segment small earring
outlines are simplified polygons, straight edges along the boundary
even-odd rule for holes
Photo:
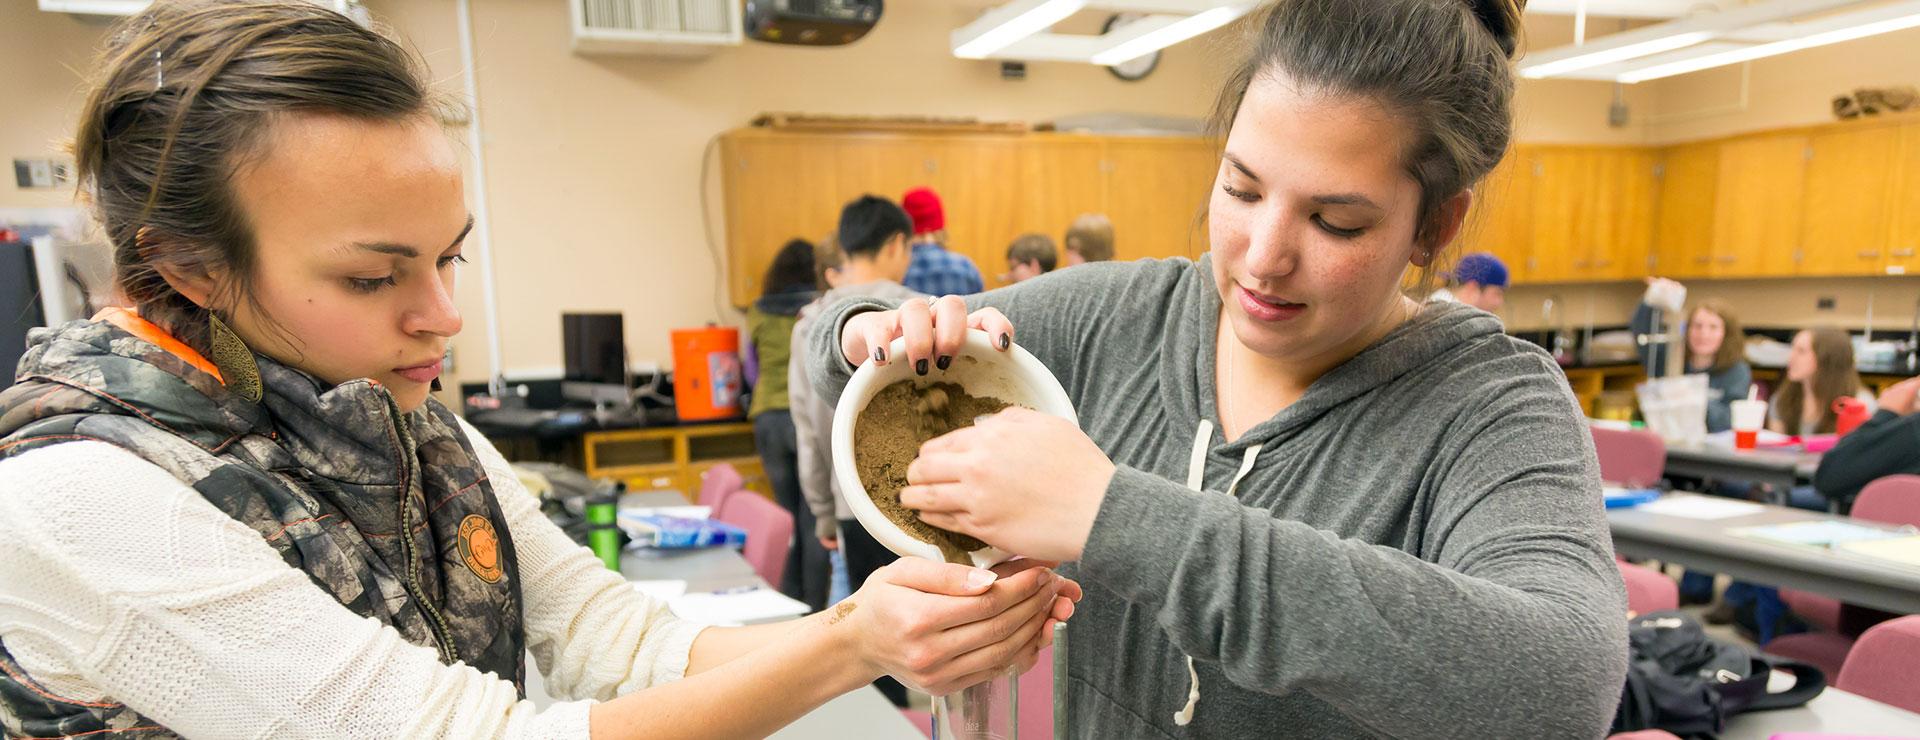
[[[209,310],[208,315],[211,357],[210,361],[220,369],[224,383],[233,392],[249,402],[258,403],[263,397],[264,391],[258,368],[251,351],[239,336],[213,312]]]

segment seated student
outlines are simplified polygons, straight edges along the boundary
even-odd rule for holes
[[[1683,368],[1687,374],[1701,373],[1708,375],[1709,395],[1705,415],[1707,432],[1721,432],[1731,428],[1731,402],[1745,397],[1751,384],[1751,370],[1744,358],[1745,334],[1738,319],[1726,304],[1713,298],[1697,303],[1687,315],[1684,344],[1686,350]],[[1704,604],[1713,600],[1714,574],[1689,567],[1680,582],[1680,597],[1683,604]],[[1632,320],[1632,330],[1637,334],[1652,333],[1656,307],[1643,300]],[[1711,481],[1697,481],[1685,485],[1702,490],[1743,497],[1748,493],[1740,484],[1728,484]],[[1648,345],[1641,348],[1642,360],[1658,368],[1666,368],[1665,345]],[[1666,279],[1654,278],[1649,281],[1651,294],[1655,284]]]
[[[7,736],[607,738],[760,737],[886,672],[950,691],[1033,659],[1072,586],[1037,567],[1006,576],[944,563],[902,562],[885,569],[840,608],[784,623],[735,628],[694,625],[632,587],[547,519],[494,446],[430,395],[447,345],[462,327],[453,288],[469,228],[460,155],[434,115],[440,108],[416,54],[314,2],[154,2],[111,34],[73,144],[81,188],[113,250],[118,287],[130,305],[35,333],[15,385],[0,393],[0,725]],[[525,677],[537,669],[560,702],[543,709],[526,700]]]
[[[1029,233],[1016,238],[1010,245],[1006,257],[1009,270],[1002,277],[1003,282],[1010,284],[1021,282],[1051,271],[1056,267],[1056,250],[1050,238],[1043,234]]]
[[[1878,410],[1871,419],[1841,439],[1822,458],[1814,479],[1814,487],[1826,498],[1848,508],[1863,487],[1877,478],[1898,474],[1920,474],[1920,415],[1915,414],[1916,392],[1920,390],[1920,378],[1911,378],[1888,388],[1878,398]]]
[[[1457,301],[1490,313],[1497,313],[1504,307],[1504,293],[1509,284],[1509,275],[1506,266],[1494,255],[1482,252],[1464,255],[1447,275],[1447,286],[1434,291],[1430,296],[1431,301]]]
[[[1853,396],[1871,405],[1875,400],[1863,387],[1855,367],[1852,341],[1847,332],[1837,327],[1800,330],[1793,338],[1783,380],[1772,399],[1768,428],[1779,433],[1804,436],[1835,433],[1838,413],[1833,408],[1834,400],[1847,396]]]
[[[1103,214],[1087,213],[1077,217],[1070,225],[1064,237],[1064,266],[1070,267],[1087,263],[1113,260],[1115,253],[1115,236],[1111,220]]]
[[[1834,433],[1838,416],[1832,407],[1834,399],[1852,395],[1871,405],[1874,400],[1862,388],[1855,366],[1851,339],[1845,330],[1830,327],[1801,330],[1793,339],[1784,378],[1772,398],[1768,428],[1776,432],[1803,436]],[[1774,587],[1735,582],[1724,594],[1723,609],[1710,613],[1708,622],[1718,622],[1730,617],[1741,627],[1750,631],[1762,646],[1774,636],[1804,629],[1787,608]],[[1825,512],[1829,502],[1811,486],[1797,486],[1787,492],[1788,506]]]
[[[1687,314],[1684,329],[1684,373],[1708,375],[1709,395],[1706,413],[1707,432],[1722,432],[1731,428],[1731,401],[1746,398],[1752,383],[1751,367],[1744,358],[1746,338],[1740,321],[1725,302],[1713,298],[1699,301]],[[1652,333],[1657,308],[1644,300],[1636,310],[1631,326],[1635,334]],[[1642,360],[1656,368],[1667,368],[1667,357],[1664,345],[1651,344],[1641,347]],[[1672,282],[1662,278],[1650,278],[1649,294],[1659,282]]]

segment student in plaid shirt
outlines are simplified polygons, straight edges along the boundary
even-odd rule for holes
[[[945,249],[944,213],[940,199],[931,188],[921,187],[909,191],[903,196],[902,205],[912,220],[914,231],[910,266],[903,282],[906,287],[928,295],[965,295],[982,292],[984,288],[982,276],[976,265],[967,256]]]

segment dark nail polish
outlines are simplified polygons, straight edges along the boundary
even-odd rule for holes
[[[1001,333],[999,340],[1000,349],[1004,351],[1010,348],[1010,335],[1006,333]]]
[[[881,347],[876,347],[874,350],[874,359],[876,363],[884,363],[886,358],[885,349]]]
[[[936,364],[938,368],[943,371],[947,370],[950,366],[952,361],[952,357],[943,355],[938,358]]]
[[[915,361],[915,370],[917,375],[925,376],[928,371],[928,362],[925,358]]]

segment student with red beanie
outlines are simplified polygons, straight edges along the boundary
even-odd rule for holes
[[[967,295],[982,292],[985,287],[980,271],[970,258],[945,248],[946,237],[943,206],[939,197],[931,188],[919,187],[905,192],[901,204],[913,222],[911,260],[903,284],[914,291],[934,296],[949,295]]]

